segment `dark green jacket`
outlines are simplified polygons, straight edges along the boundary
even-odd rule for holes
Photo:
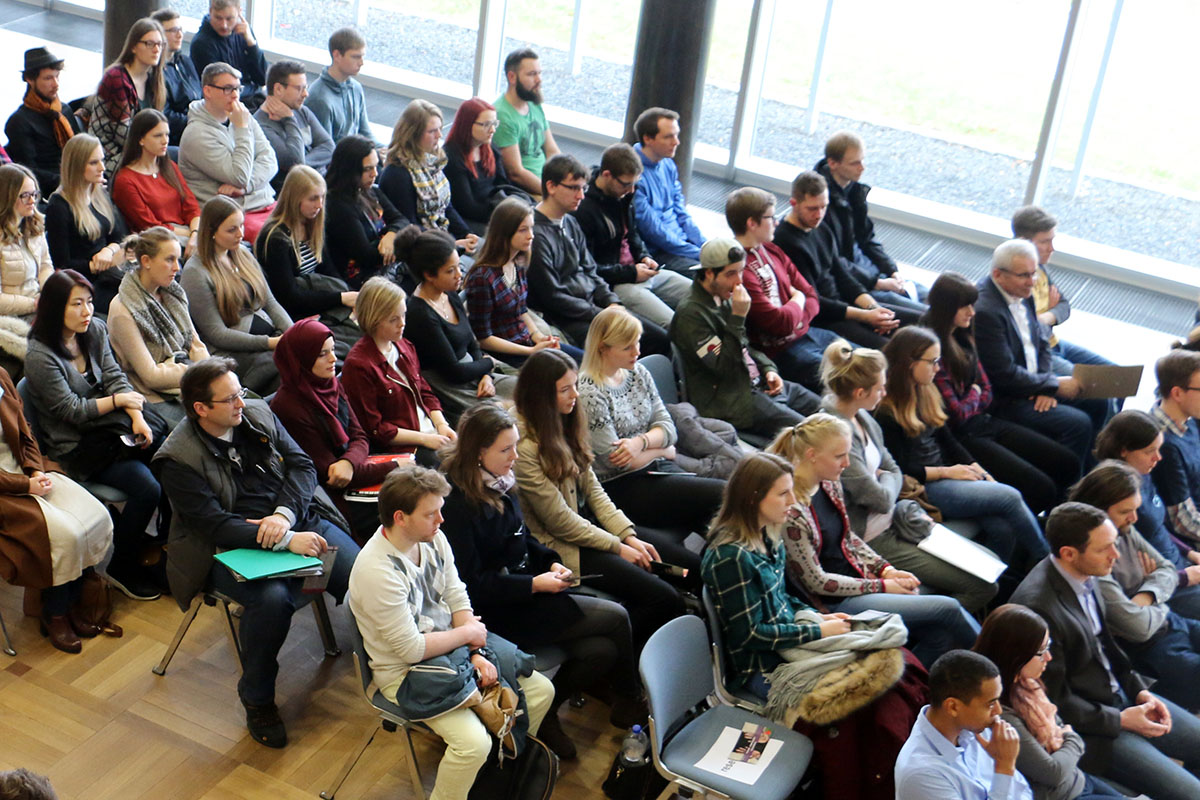
[[[750,374],[741,350],[745,347],[761,372],[778,371],[774,363],[762,353],[749,347],[745,329],[745,317],[733,316],[730,301],[724,301],[718,306],[711,295],[695,280],[690,292],[677,307],[670,329],[671,340],[680,355],[689,400],[703,416],[726,420],[738,428],[751,427],[754,421]]]

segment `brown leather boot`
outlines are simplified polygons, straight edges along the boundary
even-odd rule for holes
[[[41,617],[40,630],[42,635],[48,637],[51,643],[55,648],[67,653],[76,654],[81,652],[81,641],[73,629],[66,615],[47,616]]]

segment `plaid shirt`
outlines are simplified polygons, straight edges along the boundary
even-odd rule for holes
[[[953,427],[958,427],[977,415],[987,410],[991,404],[993,396],[990,383],[982,364],[977,362],[974,384],[979,388],[967,387],[965,392],[960,392],[943,364],[935,375],[934,381],[943,398],[947,412]]]
[[[493,335],[505,340],[524,345],[533,345],[532,335],[522,317],[527,311],[527,282],[524,268],[517,267],[515,285],[511,288],[505,283],[501,268],[474,268],[468,273],[465,284],[468,315],[471,327],[477,339],[481,341]]]
[[[1181,427],[1163,411],[1160,404],[1156,403],[1149,412],[1163,430],[1162,460],[1151,473],[1151,478],[1167,510],[1173,532],[1194,548],[1200,541],[1200,510],[1197,506],[1195,494],[1200,484],[1200,431],[1195,420],[1189,418]]]
[[[787,594],[784,576],[785,553],[781,542],[768,541],[769,555],[738,544],[723,544],[705,551],[701,569],[703,581],[712,596],[731,664],[731,688],[740,688],[755,672],[770,673],[782,662],[776,651],[822,638],[817,624],[798,624],[794,621],[795,611],[807,609],[807,605]]]

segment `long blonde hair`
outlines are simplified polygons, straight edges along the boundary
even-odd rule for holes
[[[837,435],[848,439],[851,435],[851,429],[848,423],[842,419],[824,412],[818,412],[807,417],[796,425],[783,429],[767,447],[766,452],[774,454],[786,459],[792,464],[794,475],[796,465],[800,463],[809,449],[819,450]],[[807,502],[808,496],[807,492],[798,492],[797,497],[802,502]],[[810,485],[799,488],[808,489],[814,488]]]
[[[38,180],[28,168],[20,164],[10,163],[0,167],[0,245],[17,244],[24,245],[44,232],[44,216],[35,209],[30,217],[22,217],[17,214],[15,208],[23,185],[27,177],[32,182],[35,192],[38,188]]]
[[[598,385],[603,383],[604,379],[602,347],[623,348],[640,339],[643,328],[642,323],[623,307],[608,307],[599,312],[593,319],[588,330],[580,372]]]
[[[232,200],[222,195],[216,195],[204,205],[200,218],[197,247],[197,258],[213,282],[218,311],[226,325],[233,327],[240,321],[244,307],[248,307],[256,311],[264,306],[270,294],[263,273],[258,263],[248,250],[239,244],[226,253],[234,269],[230,270],[222,267],[218,250],[214,241],[214,235],[224,221],[235,213],[242,213],[242,209]]]
[[[430,118],[436,117],[442,122],[442,114],[438,107],[428,101],[418,98],[411,101],[396,122],[386,154],[386,164],[397,164],[404,165],[424,163],[425,154],[419,144]],[[434,154],[440,157],[442,153],[440,145]]]
[[[325,209],[324,204],[314,219],[308,220],[300,213],[300,203],[315,191],[326,191],[326,181],[314,168],[299,163],[290,169],[278,196],[276,204],[267,222],[260,233],[256,247],[261,257],[266,251],[266,243],[275,229],[282,225],[289,231],[292,248],[298,261],[300,260],[299,243],[305,240],[318,262],[323,260]]]
[[[72,211],[78,233],[89,240],[94,241],[102,235],[102,228],[93,211],[102,216],[111,224],[115,217],[115,212],[107,191],[98,185],[85,181],[84,172],[93,153],[99,147],[103,158],[103,150],[97,138],[85,133],[79,133],[68,140],[62,151],[60,184],[54,193],[63,197]]]
[[[708,544],[711,549],[724,544],[733,544],[759,550],[760,534],[760,504],[779,478],[792,473],[792,465],[785,459],[770,452],[757,452],[745,456],[736,466],[724,489],[722,503],[709,528]]]

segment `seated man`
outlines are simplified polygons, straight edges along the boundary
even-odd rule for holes
[[[597,273],[607,281],[624,305],[632,312],[664,328],[668,327],[676,307],[690,289],[691,281],[677,272],[661,270],[638,233],[633,211],[633,193],[643,170],[641,160],[630,145],[619,142],[605,149],[579,208],[571,213],[583,231],[588,247],[597,263]]]
[[[1150,473],[1155,488],[1167,510],[1172,532],[1190,545],[1193,549],[1200,548],[1200,430],[1196,421],[1200,416],[1200,353],[1185,349],[1175,349],[1156,362],[1157,393],[1159,400],[1149,413],[1162,427],[1161,461]]]
[[[1047,695],[1062,717],[1084,739],[1086,750],[1078,765],[1081,769],[1161,800],[1194,800],[1200,793],[1200,720],[1169,700],[1161,699],[1147,690],[1147,681],[1134,670],[1127,655],[1114,638],[1094,579],[1109,574],[1117,557],[1117,530],[1103,510],[1070,501],[1052,510],[1045,529],[1052,553],[1034,566],[1012,595],[1011,602],[1028,606],[1042,616],[1049,628],[1051,657],[1043,675]]]
[[[705,239],[688,211],[673,157],[680,143],[679,113],[665,108],[653,107],[641,112],[633,127],[640,143],[633,145],[643,161],[644,173],[634,195],[635,216],[641,236],[657,262],[665,268],[686,274],[699,260],[699,250]]]
[[[869,212],[867,196],[872,188],[859,180],[864,172],[865,145],[861,137],[849,131],[838,131],[826,141],[825,156],[813,168],[828,182],[830,211],[824,223],[834,235],[838,253],[850,264],[859,280],[878,299],[919,309],[920,304],[910,299],[896,264],[876,238]]]
[[[541,91],[542,73],[539,57],[532,49],[524,48],[511,52],[505,59],[504,70],[507,81],[507,91],[494,102],[498,124],[492,143],[500,152],[504,167],[511,182],[536,197],[542,190],[542,170],[546,160],[560,152],[547,122],[542,108],[543,96]]]
[[[394,702],[412,667],[429,659],[469,648],[470,661],[477,671],[480,689],[497,682],[496,650],[487,642],[508,644],[489,632],[473,611],[467,591],[456,570],[453,552],[441,528],[441,510],[451,485],[436,471],[411,464],[393,470],[384,481],[378,500],[381,525],[364,548],[350,575],[350,605],[363,639],[374,683],[385,697]],[[447,743],[431,796],[439,800],[465,800],[477,774],[488,758],[493,740],[488,730],[470,708],[460,705],[421,720]],[[515,681],[524,695],[529,733],[536,733],[554,697],[554,685],[537,671]]]
[[[197,200],[203,204],[219,193],[233,198],[241,207],[245,215],[244,240],[253,242],[274,207],[274,192],[270,183],[278,171],[275,152],[259,124],[248,109],[238,98],[240,73],[228,64],[216,61],[204,68],[202,75],[203,99],[192,103],[189,110],[189,121],[182,136],[179,152],[180,169]]]
[[[327,41],[332,63],[323,70],[310,89],[306,104],[335,142],[351,134],[362,135],[374,141],[366,106],[365,95],[362,85],[355,77],[363,68],[366,42],[358,31],[350,26],[335,30]]]
[[[813,170],[799,173],[792,183],[789,213],[776,229],[774,241],[818,293],[820,311],[813,322],[858,345],[880,349],[887,343],[886,336],[902,324],[916,324],[920,314],[907,306],[891,305],[872,296],[838,253],[833,227],[821,223],[827,216],[829,194],[826,180]]]
[[[584,194],[588,173],[587,168],[571,155],[559,154],[547,161],[542,173],[542,198],[534,211],[534,235],[528,272],[529,305],[545,317],[549,323],[560,328],[580,347],[584,346],[591,321],[604,307],[619,304],[619,298],[599,275],[580,225],[570,213],[578,208]],[[666,329],[639,315],[644,327],[642,341],[646,352],[669,354],[670,344]]]
[[[775,234],[775,195],[754,187],[744,187],[728,194],[725,206],[726,219],[738,242],[746,252],[745,286],[751,297],[751,305],[746,324],[749,342],[775,362],[782,377],[797,382],[818,393],[823,391],[820,375],[820,366],[825,348],[839,338],[835,333],[811,326],[819,308],[817,293],[782,250],[772,242]]]
[[[183,29],[179,12],[173,9],[165,8],[155,12],[150,16],[163,25],[167,46],[167,52],[162,61],[166,92],[166,98],[162,111],[168,120],[170,129],[169,143],[177,147],[187,120],[189,104],[202,97],[199,75],[190,56],[183,52]]]
[[[1056,218],[1038,206],[1026,206],[1017,210],[1012,217],[1011,225],[1014,238],[1029,240],[1036,247],[1038,264],[1033,291],[1033,295],[1038,321],[1044,327],[1050,346],[1052,368],[1057,375],[1071,375],[1075,364],[1098,364],[1105,365],[1114,363],[1081,346],[1060,340],[1051,329],[1069,319],[1071,311],[1069,299],[1063,295],[1049,274],[1047,264],[1055,250],[1053,245],[1057,224]],[[1123,405],[1123,398],[1117,405]]]
[[[281,188],[288,172],[295,164],[306,164],[323,174],[328,166],[334,149],[333,140],[304,101],[308,93],[305,69],[300,62],[285,60],[273,64],[268,72],[267,83],[268,97],[254,115],[276,155],[278,170],[270,185],[277,194]]]
[[[1013,726],[1000,718],[1002,685],[999,669],[986,657],[970,651],[952,649],[933,662],[929,672],[929,704],[922,709],[896,761],[895,770],[896,800],[1032,800],[1032,791],[1025,777],[1015,770],[1020,747],[1019,736]],[[991,735],[985,739],[982,735],[986,729]]]
[[[1037,254],[1033,245],[1025,240],[1008,240],[994,250],[991,274],[978,282],[979,295],[976,305],[976,340],[980,360],[991,381],[995,398],[993,408],[994,415],[1035,430],[1059,442],[1076,454],[1085,467],[1095,463],[1092,453],[1094,434],[1103,428],[1111,412],[1111,404],[1105,399],[1078,399],[1082,386],[1072,377],[1056,376],[1051,367],[1049,344],[1037,320],[1031,295],[1037,269]]]
[[[287,744],[286,730],[274,702],[279,653],[288,633],[293,612],[314,597],[301,591],[305,579],[287,578],[238,582],[228,569],[212,560],[217,549],[262,548],[313,556],[336,550],[326,590],[340,602],[345,595],[352,565],[359,548],[344,530],[347,525],[320,488],[312,461],[301,451],[263,400],[246,400],[232,359],[208,358],[189,366],[180,381],[180,400],[188,416],[168,437],[153,458],[173,511],[169,540],[168,581],[176,602],[186,611],[197,594],[211,587],[244,606],[239,632],[242,667],[237,693],[246,710],[247,728],[254,740],[276,749]]]
[[[242,81],[240,89],[242,102],[253,112],[265,98],[267,62],[242,12],[240,0],[210,0],[210,7],[191,42],[189,52],[196,71],[202,75],[208,65],[219,62],[230,65],[239,71]]]
[[[772,439],[780,429],[797,423],[820,408],[819,397],[799,384],[781,379],[777,366],[762,353],[749,347],[745,330],[751,299],[742,281],[747,254],[735,239],[721,237],[707,241],[701,251],[701,263],[695,270],[691,292],[678,307],[670,329],[671,340],[680,357],[689,400],[702,415],[726,420],[741,432],[763,439]]]
[[[1107,623],[1139,671],[1158,679],[1154,687],[1157,693],[1191,709],[1200,708],[1200,698],[1196,694],[1196,686],[1200,684],[1200,622],[1172,611],[1168,603],[1180,586],[1175,567],[1151,546],[1133,526],[1141,505],[1140,476],[1132,467],[1121,461],[1104,461],[1086,475],[1071,491],[1070,500],[1087,504],[1104,511],[1118,531],[1116,545],[1119,555],[1110,574],[1097,579]]]
[[[82,124],[69,107],[64,105],[58,97],[59,75],[65,63],[42,46],[25,51],[22,78],[27,84],[23,103],[7,120],[5,131],[8,140],[7,153],[11,160],[30,169],[37,179],[42,197],[48,197],[59,186],[62,150],[68,139],[83,129]]]

